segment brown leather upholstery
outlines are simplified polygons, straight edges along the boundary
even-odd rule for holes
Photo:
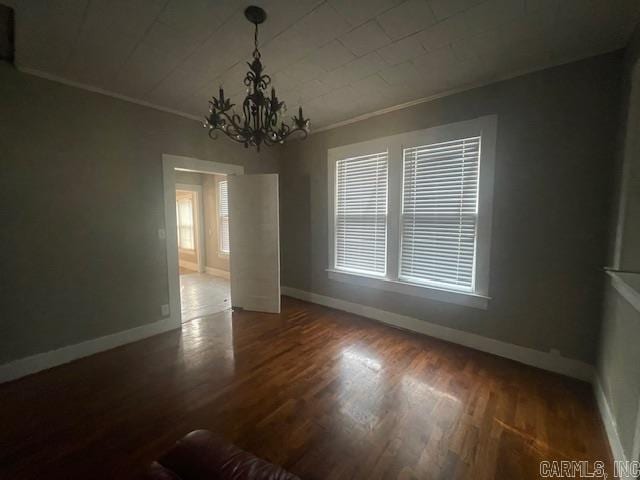
[[[230,444],[220,437],[206,430],[198,430],[190,433],[182,439],[170,450],[149,468],[146,478],[150,480],[209,480],[220,479],[243,480],[301,480],[296,476],[291,474],[280,467],[267,462]]]

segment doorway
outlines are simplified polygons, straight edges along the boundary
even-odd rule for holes
[[[231,308],[229,260],[230,252],[227,176],[223,174],[202,173],[184,170],[175,172],[176,184],[176,203],[177,237],[180,280],[181,312],[182,323],[218,313]]]
[[[164,154],[163,162],[166,238],[170,303],[169,308],[171,318],[177,328],[182,323],[209,316],[231,308],[229,267],[231,252],[228,234],[229,226],[227,175],[241,175],[245,172],[242,166],[203,161],[192,158]]]
[[[230,292],[228,304],[234,308],[270,313],[281,313],[278,175],[273,173],[260,173],[245,175],[243,166],[204,161],[188,157],[163,154],[163,173],[165,220],[164,228],[158,229],[158,236],[166,242],[167,267],[169,291],[169,305],[161,305],[161,310],[166,317],[168,311],[170,324],[177,328],[181,327],[182,319],[179,252],[178,245],[178,223],[176,179],[180,174],[206,174],[205,178],[215,175],[226,176],[226,184],[221,180],[217,191],[227,190],[227,215],[222,210],[217,212],[220,231],[228,229]],[[197,273],[208,273],[206,266]],[[223,236],[218,236],[220,244],[224,244]],[[193,236],[197,239],[198,233],[194,231]],[[232,315],[224,315],[230,319]]]

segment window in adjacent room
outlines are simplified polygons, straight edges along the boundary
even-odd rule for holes
[[[329,150],[330,192],[330,215],[329,276],[333,279],[394,291],[486,308],[488,293],[488,276],[496,117],[489,116],[477,119]]]
[[[225,254],[229,254],[230,249],[229,246],[229,225],[228,202],[228,185],[226,180],[218,182],[218,217],[219,251]]]
[[[176,202],[177,220],[178,248],[185,250],[195,250],[194,214],[193,201],[193,195],[179,197]]]

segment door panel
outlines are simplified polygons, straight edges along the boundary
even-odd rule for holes
[[[231,289],[232,306],[255,311],[274,313],[280,313],[279,211],[278,190],[278,174],[259,174],[253,175],[228,176],[229,211],[230,215],[229,223]]]

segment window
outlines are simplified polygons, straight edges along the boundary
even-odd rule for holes
[[[482,308],[487,306],[496,117],[490,116],[468,121],[337,148],[329,150],[330,194],[330,216],[329,275],[331,279]]]
[[[335,266],[340,269],[377,275],[384,275],[386,270],[387,178],[387,152],[338,160],[336,164],[335,250],[336,256]]]
[[[475,249],[479,161],[481,137],[463,139],[403,149],[403,199],[401,228],[400,279],[418,283],[430,283],[473,291],[473,272]]]
[[[228,202],[228,193],[227,180],[218,182],[218,207],[219,249],[221,253],[229,254],[230,250],[229,243],[229,225]]]
[[[195,250],[194,220],[193,209],[193,196],[178,198],[176,202],[177,222],[178,245],[180,249],[187,250]]]

